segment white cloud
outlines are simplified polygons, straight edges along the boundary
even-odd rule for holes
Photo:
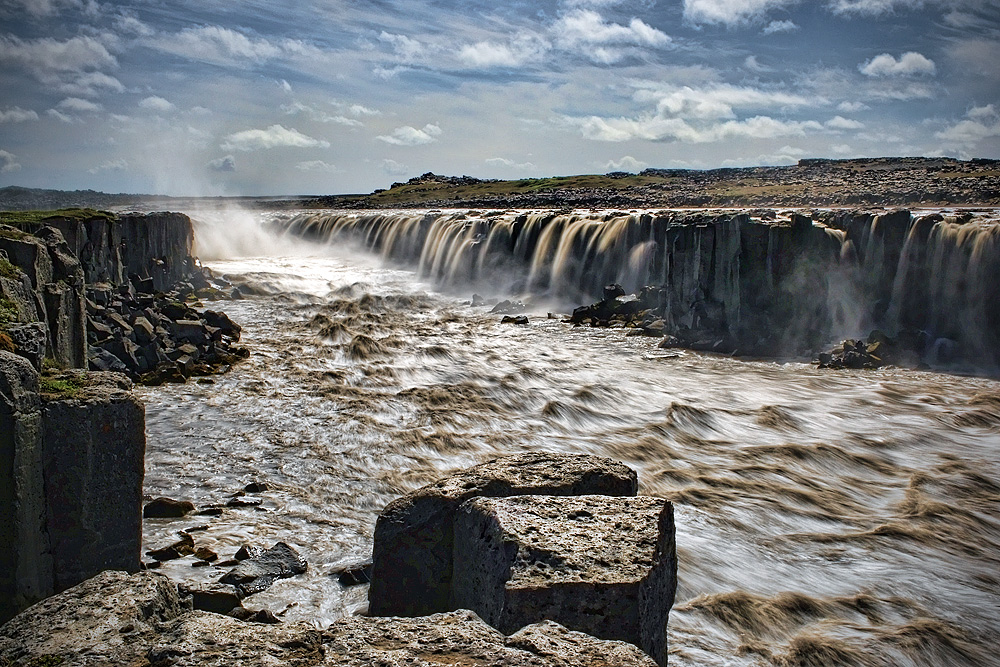
[[[100,41],[88,36],[79,36],[63,41],[48,37],[35,39],[25,40],[15,36],[0,36],[0,64],[22,68],[44,83],[51,84],[60,82],[63,75],[84,72],[117,66],[117,60]]]
[[[8,173],[20,170],[21,166],[17,161],[17,156],[5,150],[0,150],[0,173]]]
[[[799,26],[792,21],[788,20],[777,20],[775,21],[771,21],[762,31],[763,34],[768,35],[779,33],[793,32],[799,29]]]
[[[758,62],[756,55],[749,55],[744,61],[744,67],[749,70],[755,72],[762,72],[771,71],[769,68]]]
[[[437,140],[436,138],[442,134],[441,128],[434,124],[427,124],[421,129],[417,129],[411,126],[405,126],[396,128],[391,135],[378,135],[376,139],[395,145],[414,146],[428,144]]]
[[[905,9],[915,9],[925,5],[925,0],[831,0],[830,7],[833,12],[839,14],[878,15],[892,12],[898,7]]]
[[[518,67],[538,61],[551,46],[540,38],[530,35],[519,35],[508,44],[483,41],[461,47],[456,56],[467,66],[477,68],[504,67]]]
[[[129,166],[128,162],[124,159],[119,159],[117,160],[109,160],[104,162],[99,166],[88,170],[89,173],[94,174],[104,171],[121,172],[128,170]]]
[[[77,122],[75,118],[61,112],[55,109],[50,109],[46,111],[47,115],[60,121],[67,124]]]
[[[577,127],[585,138],[598,141],[620,142],[638,139],[652,141],[681,141],[687,143],[708,143],[731,139],[764,139],[788,136],[803,136],[807,133],[821,131],[824,127],[816,121],[782,121],[766,116],[756,116],[742,121],[732,120],[719,123],[690,123],[684,119],[648,115],[637,118],[604,118],[593,116],[582,118],[563,118],[568,125]]]
[[[397,176],[401,176],[410,172],[410,167],[391,159],[385,159],[381,161],[380,166],[381,170],[388,175]]]
[[[971,148],[983,139],[1000,136],[1000,114],[991,103],[982,107],[974,107],[967,112],[967,118],[944,130],[936,133],[935,137],[955,145],[959,145]]]
[[[826,127],[836,130],[855,130],[864,128],[864,124],[855,120],[846,118],[838,115],[824,123]]]
[[[226,155],[226,156],[214,159],[207,163],[207,168],[212,171],[219,172],[236,172],[236,165],[234,156],[230,155]]]
[[[507,158],[497,157],[485,159],[485,163],[493,166],[497,166],[521,170],[531,169],[536,168],[534,164],[530,162],[518,163],[515,161]]]
[[[113,24],[116,30],[120,34],[124,34],[140,36],[150,36],[154,34],[154,30],[131,13],[123,13],[115,18]]]
[[[867,76],[873,77],[931,75],[935,74],[936,68],[934,62],[917,52],[908,52],[901,55],[898,60],[888,53],[881,54],[859,66],[859,70]]]
[[[250,36],[236,30],[219,26],[204,26],[196,28],[187,28],[177,33],[162,34],[146,39],[145,43],[150,47],[185,58],[219,65],[242,66],[260,64],[274,59],[298,56],[316,51],[303,42],[290,39],[272,40]]]
[[[332,173],[341,171],[333,164],[329,164],[321,160],[313,160],[300,162],[295,165],[295,169],[302,171],[314,171]]]
[[[764,109],[777,109],[813,106],[822,101],[813,96],[806,96],[777,91],[726,84],[711,84],[701,88],[661,84],[657,82],[635,82],[636,92],[634,96],[637,102],[655,102],[658,115],[703,119],[724,119],[736,117],[735,109],[759,110]]]
[[[57,104],[56,108],[63,112],[88,113],[94,113],[103,110],[100,105],[85,99],[73,97],[69,97],[64,99]]]
[[[33,120],[38,120],[38,114],[32,110],[26,110],[16,106],[5,110],[0,110],[0,123],[13,122],[23,122]]]
[[[164,98],[157,96],[150,96],[141,100],[138,104],[139,107],[143,109],[160,113],[166,113],[175,109],[175,105]]]
[[[95,97],[106,91],[117,92],[124,92],[125,87],[118,79],[102,72],[86,72],[62,84],[57,88],[62,93],[74,96]]]
[[[604,170],[617,171],[637,172],[641,171],[647,167],[648,163],[638,160],[631,156],[624,156],[618,160],[609,160],[604,166]]]
[[[324,140],[318,140],[301,133],[293,128],[286,128],[276,123],[266,129],[252,129],[234,133],[227,136],[221,146],[225,150],[250,151],[282,147],[293,147],[306,148],[317,147],[328,148],[330,144]]]
[[[560,18],[553,27],[553,31],[563,40],[571,44],[587,43],[594,44],[632,44],[650,46],[662,46],[672,41],[668,35],[637,18],[633,18],[627,26],[605,22],[598,12],[581,9],[569,13]]]
[[[383,30],[379,37],[380,40],[392,46],[397,56],[405,62],[413,62],[423,55],[425,48],[423,44],[417,40],[411,38],[404,35],[390,33]]]
[[[840,103],[837,107],[839,111],[847,113],[852,113],[869,109],[870,107],[864,103],[844,101]]]
[[[281,106],[281,110],[285,113],[291,115],[304,114],[312,120],[324,123],[334,123],[354,127],[362,127],[365,125],[356,119],[348,118],[342,115],[332,115],[296,101],[290,104]]]
[[[286,92],[292,92],[292,88],[288,81],[282,78],[279,83],[280,87]]]
[[[702,23],[737,24],[757,19],[765,15],[768,11],[797,3],[798,0],[684,0],[684,18],[693,23]]]
[[[357,116],[378,116],[382,115],[382,112],[378,110],[369,108],[359,104],[355,104],[348,107],[348,112]]]

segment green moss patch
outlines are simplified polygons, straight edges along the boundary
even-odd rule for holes
[[[43,399],[48,400],[71,399],[77,397],[81,390],[89,386],[87,371],[53,372],[49,370],[44,370],[39,381],[39,390]]]
[[[64,208],[53,210],[16,211],[6,211],[0,212],[0,223],[12,226],[24,231],[33,231],[43,226],[47,221],[55,219],[70,219],[83,221],[97,219],[112,221],[117,219],[117,215],[111,212],[87,208]]]

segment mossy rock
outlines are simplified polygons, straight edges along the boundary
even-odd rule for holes
[[[39,385],[39,392],[43,400],[60,400],[76,398],[82,390],[91,384],[88,377],[88,372],[83,370],[67,371],[55,370],[46,368],[40,376]]]
[[[65,208],[53,210],[14,211],[6,211],[0,212],[0,223],[12,226],[24,231],[34,231],[43,226],[48,221],[55,219],[73,219],[83,221],[97,219],[104,219],[110,221],[116,220],[117,216],[115,213],[88,208]]]

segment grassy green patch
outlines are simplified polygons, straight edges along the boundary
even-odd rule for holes
[[[19,312],[15,303],[7,298],[0,297],[0,329],[4,328],[9,324],[18,320]]]
[[[115,213],[87,208],[64,208],[55,210],[40,211],[6,211],[0,212],[0,224],[6,224],[25,231],[34,230],[44,225],[46,221],[58,218],[66,218],[79,220],[104,219],[108,221],[118,219]]]
[[[19,268],[14,265],[4,257],[0,256],[0,276],[14,280],[20,280],[21,272]]]
[[[80,390],[88,386],[87,373],[83,371],[54,373],[49,370],[43,370],[39,383],[40,393],[45,400],[69,399],[75,398],[79,394]]]

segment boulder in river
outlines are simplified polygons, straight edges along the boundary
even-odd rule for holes
[[[455,519],[454,576],[452,583],[452,607],[471,609],[504,634],[512,634],[525,625],[547,619],[596,637],[627,641],[642,648],[663,667],[667,662],[666,633],[668,614],[674,599],[677,566],[672,505],[663,499],[647,497],[616,498],[604,496],[519,496],[503,498],[474,498],[462,504]]]
[[[278,542],[272,548],[245,560],[220,579],[220,583],[233,585],[242,597],[266,590],[278,579],[285,578],[304,573],[307,568],[307,563],[293,548],[283,542]]]
[[[143,518],[180,518],[195,510],[194,504],[189,501],[181,501],[164,497],[158,497],[147,503],[143,509]]]
[[[454,535],[453,520],[459,505],[470,498],[481,496],[500,497],[519,495],[588,495],[635,496],[638,485],[635,471],[612,459],[579,454],[527,453],[503,458],[479,465],[417,490],[388,504],[377,520],[374,537],[372,580],[369,592],[370,614],[382,616],[419,616],[450,610]]]

